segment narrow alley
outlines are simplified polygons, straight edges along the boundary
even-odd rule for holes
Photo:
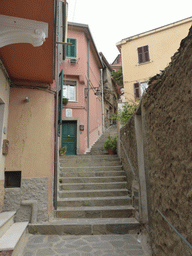
[[[113,126],[105,132],[92,148],[91,152],[87,155],[77,156],[65,156],[60,158],[60,171],[58,185],[58,208],[55,212],[55,217],[52,221],[42,224],[29,224],[29,232],[32,233],[27,235],[26,244],[22,256],[71,255],[69,256],[108,255],[123,255],[148,256],[144,252],[138,236],[140,224],[134,218],[134,209],[132,205],[131,199],[128,194],[126,177],[117,155],[107,155],[103,148],[104,141],[108,135],[117,136],[117,127]]]

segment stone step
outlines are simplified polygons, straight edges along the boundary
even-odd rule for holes
[[[126,189],[108,189],[101,190],[102,189],[98,190],[75,190],[63,191],[59,191],[58,196],[59,194],[59,198],[70,198],[85,197],[89,197],[87,196],[94,197],[99,197],[116,196],[124,196],[128,195],[128,190]]]
[[[109,166],[91,166],[75,167],[64,167],[66,166],[60,167],[60,173],[68,171],[66,172],[85,172],[96,171],[94,172],[101,171],[113,171],[117,170],[122,171],[122,165],[113,166],[111,165]]]
[[[76,198],[72,198],[58,199],[58,207],[72,207],[91,206],[108,206],[127,205],[131,205],[132,201],[130,197],[128,196],[120,196],[116,197],[89,197],[79,198],[81,197]]]
[[[112,155],[106,154],[108,155],[102,155],[92,156],[85,154],[81,154],[79,155],[70,155],[60,156],[60,161],[68,161],[75,160],[73,161],[83,160],[81,159],[89,161],[91,159],[96,159],[107,160],[116,159],[117,161],[118,157],[117,155]]]
[[[63,207],[65,208],[59,207],[55,212],[55,217],[58,218],[128,218],[133,216],[134,212],[134,208],[131,206],[97,206],[93,207]]]
[[[95,167],[98,166],[117,166],[121,165],[120,161],[118,160],[107,160],[101,161],[103,160],[97,160],[95,161],[90,159],[90,161],[78,160],[80,161],[61,161],[60,164],[61,167],[82,167],[91,166]]]
[[[106,154],[107,156],[108,152],[103,149],[104,150],[100,149],[94,149],[96,150],[91,150],[93,151],[86,153],[93,156],[94,154],[94,156],[102,154],[105,155]]]
[[[107,183],[108,182],[104,183],[72,183],[73,184],[67,183],[62,183],[62,185],[59,185],[59,189],[62,190],[88,190],[95,189],[93,190],[108,189],[118,189],[127,188],[127,182],[115,182]]]
[[[98,183],[106,183],[117,182],[121,182],[126,181],[126,176],[110,176],[106,177],[61,177],[59,178],[59,182],[60,184],[67,183]]]
[[[50,235],[94,235],[117,234],[128,234],[129,232],[133,233],[137,233],[140,227],[139,223],[136,219],[132,218],[102,218],[104,219],[97,218],[89,219],[91,218],[77,219],[69,219],[65,219],[57,220],[41,224],[29,224],[28,229],[29,233],[33,234]]]
[[[118,176],[118,177],[126,175],[124,171],[90,171],[84,170],[81,172],[77,172],[76,170],[70,171],[66,171],[62,170],[61,172],[60,170],[60,177],[103,177]]]
[[[6,232],[0,239],[0,252],[2,252],[1,256],[2,255],[7,255],[18,256],[20,250],[21,250],[24,240],[24,236],[28,223],[29,222],[23,222],[19,223],[14,223]]]
[[[12,224],[13,226],[14,221],[14,217],[16,213],[15,211],[12,211],[8,212],[1,212],[0,215],[0,238],[2,237],[11,226]]]

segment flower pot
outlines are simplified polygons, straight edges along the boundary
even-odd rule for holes
[[[109,155],[114,155],[115,154],[115,150],[108,148],[107,150]]]

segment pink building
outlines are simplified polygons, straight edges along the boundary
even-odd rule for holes
[[[67,105],[63,105],[60,143],[61,147],[65,146],[67,147],[67,151],[66,155],[83,154],[89,149],[102,133],[102,101],[101,92],[98,96],[95,92],[101,91],[100,84],[100,69],[102,69],[102,64],[94,42],[90,31],[88,25],[73,23],[68,23],[68,37],[67,41],[69,44],[65,46],[66,59],[60,65],[61,75],[63,71],[63,97],[68,99]]]
[[[119,54],[116,58],[111,65],[112,69],[116,71],[118,71],[118,69],[122,67],[122,61],[121,54]]]

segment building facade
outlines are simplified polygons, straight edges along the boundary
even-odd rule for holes
[[[112,76],[112,73],[113,69],[106,59],[102,52],[100,54],[103,65],[102,79],[103,81],[103,103],[104,101],[103,117],[104,127],[105,129],[109,127],[110,125],[114,124],[115,120],[110,118],[112,114],[117,114],[118,105],[119,95],[119,89],[117,84],[115,80]]]
[[[100,69],[102,69],[102,64],[90,31],[88,25],[68,22],[68,25],[67,46],[65,46],[66,59],[62,61],[60,67],[61,73],[60,73],[63,86],[63,99],[68,99],[66,104],[64,103],[62,107],[62,115],[60,135],[60,147],[66,146],[67,150],[66,155],[85,154],[102,133],[102,100],[101,95],[96,92],[101,91],[100,74]]]
[[[54,82],[56,78],[55,73],[56,47],[56,8],[65,7],[65,1],[58,6],[56,1],[48,0],[44,1],[37,0],[31,1],[27,0],[24,5],[22,0],[2,0],[0,8],[0,60],[0,157],[0,211],[16,211],[16,221],[30,221],[31,217],[31,209],[35,206],[37,210],[36,221],[46,221],[53,210],[53,193],[55,184],[54,177],[54,173],[56,168],[54,164],[57,151],[55,144],[56,139],[55,132],[56,117],[55,114],[57,89]],[[65,12],[62,16],[66,17]]]
[[[122,57],[122,61],[124,84],[124,88],[126,101],[134,100],[141,97],[144,91],[148,85],[147,83],[150,77],[152,77],[168,66],[171,60],[171,56],[176,52],[179,47],[181,41],[188,33],[189,29],[192,24],[192,17],[186,19],[146,32],[124,39],[117,43],[117,47],[121,53]]]

